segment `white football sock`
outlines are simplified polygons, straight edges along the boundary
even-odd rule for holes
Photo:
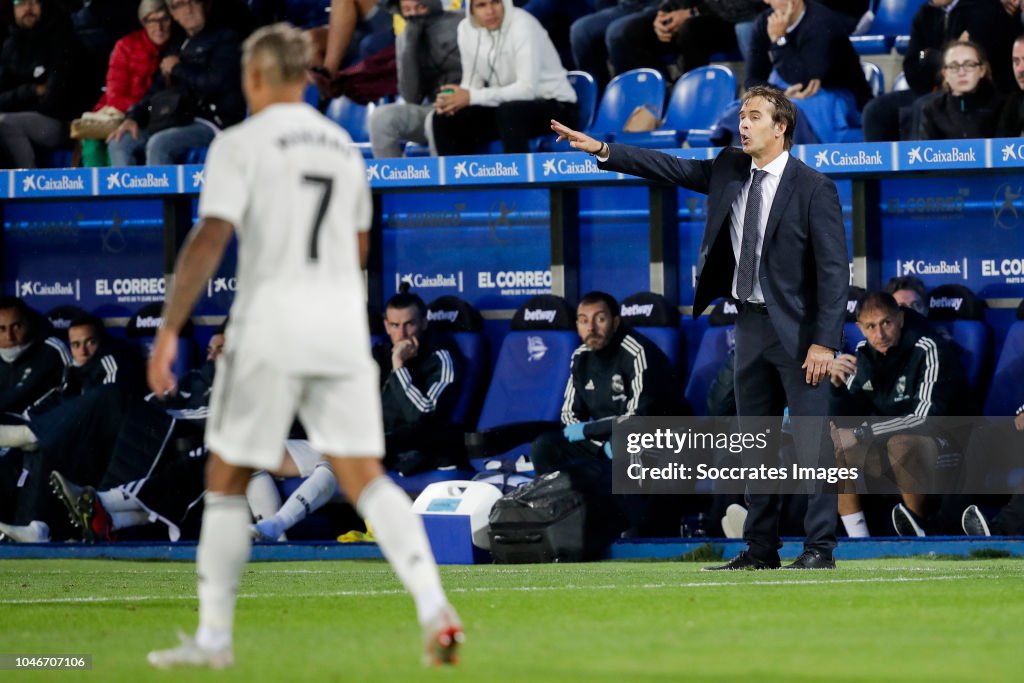
[[[139,510],[124,512],[116,512],[110,513],[112,530],[116,530],[145,524],[150,521],[150,516],[146,511]]]
[[[859,538],[870,537],[865,515],[862,510],[858,512],[841,516],[841,520],[846,530],[849,537],[854,538]]]
[[[333,497],[337,489],[337,481],[331,467],[324,462],[316,466],[312,473],[284,503],[273,516],[276,522],[280,522],[280,528],[282,532],[290,528],[310,514],[324,505]]]
[[[246,490],[246,496],[253,518],[257,521],[271,517],[278,511],[282,504],[281,498],[272,476],[264,470],[256,473],[251,477]]]
[[[11,525],[0,522],[0,532],[1,532],[17,542],[34,543],[42,543],[50,541],[49,528],[45,522],[34,520],[27,525]]]
[[[232,627],[239,580],[249,557],[251,542],[249,531],[250,513],[245,497],[240,495],[231,496],[208,492],[205,497],[205,506],[197,555],[198,593],[199,597],[199,628],[196,635],[197,644],[206,649],[215,650],[230,646],[232,639]]]
[[[112,515],[116,512],[131,512],[142,511],[142,507],[135,498],[126,494],[121,486],[107,491],[102,491],[96,492],[102,506]]]
[[[447,604],[436,565],[421,518],[411,511],[411,502],[406,494],[386,475],[381,475],[369,483],[362,492],[356,506],[359,513],[372,527],[374,536],[381,550],[404,585],[415,600],[419,622],[423,625]]]

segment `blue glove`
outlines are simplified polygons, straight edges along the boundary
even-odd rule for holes
[[[567,425],[563,430],[563,434],[569,442],[577,442],[585,439],[584,432],[585,423],[581,422],[578,422]]]
[[[613,456],[612,451],[612,443],[610,439],[604,443],[603,449],[608,459],[612,459]]]

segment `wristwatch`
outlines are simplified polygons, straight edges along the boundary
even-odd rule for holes
[[[787,44],[787,40],[785,35],[782,35],[775,43],[775,45],[779,47],[783,47]]]
[[[866,429],[863,426],[859,426],[852,429],[852,434],[854,438],[857,443],[862,443],[865,439],[867,435]]]

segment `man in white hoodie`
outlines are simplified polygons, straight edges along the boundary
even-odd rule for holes
[[[526,11],[514,7],[512,0],[470,0],[466,4],[467,17],[458,26],[458,42],[462,64],[462,80],[460,84],[444,84],[435,102],[436,114],[432,120],[435,143],[439,155],[468,154],[479,152],[482,145],[497,139],[501,141],[505,153],[529,152],[529,138],[547,134],[551,119],[566,116],[578,122],[576,95],[547,32],[537,20]]]

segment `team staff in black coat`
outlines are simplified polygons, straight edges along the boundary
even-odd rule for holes
[[[941,474],[956,477],[956,470],[949,467],[936,469],[937,464],[955,465],[945,457],[950,436],[927,426],[927,417],[966,415],[967,380],[956,350],[932,330],[925,319],[911,310],[901,308],[889,293],[873,292],[864,297],[858,305],[856,314],[858,325],[866,339],[858,344],[856,355],[846,354],[836,359],[831,374],[837,414],[879,417],[858,427],[836,429],[833,434],[838,459],[843,466],[865,467],[865,459],[872,448],[881,449],[900,489],[904,504],[892,512],[896,530],[902,534],[926,517],[925,493],[942,488]],[[844,493],[839,495],[838,508],[849,536],[867,536],[867,526],[858,493]],[[874,467],[874,460],[867,464],[869,473]]]
[[[3,295],[0,299],[0,412],[21,413],[48,394],[57,391],[63,384],[67,368],[72,362],[66,347],[58,338],[46,335],[42,317],[19,298]]]
[[[583,342],[572,355],[570,375],[565,391],[561,415],[564,431],[544,434],[533,443],[531,458],[538,475],[561,470],[580,462],[608,462],[612,429],[615,417],[669,415],[674,413],[673,397],[676,393],[669,361],[655,345],[641,335],[622,327],[618,302],[607,293],[594,291],[584,295],[577,308],[577,330]]]
[[[736,326],[736,399],[741,423],[754,416],[781,416],[785,406],[802,419],[793,423],[799,457],[821,463],[835,462],[824,419],[828,406],[828,371],[841,341],[849,278],[848,256],[838,194],[834,182],[789,155],[796,115],[793,105],[778,89],[757,86],[746,92],[740,111],[741,150],[727,147],[713,160],[685,160],[663,153],[601,142],[552,121],[552,129],[574,148],[597,155],[600,167],[677,185],[708,194],[708,217],[698,258],[694,311],[697,316],[716,298],[731,295],[743,302]],[[743,533],[749,547],[722,569],[764,569],[778,567],[780,496],[763,493],[749,496],[749,512]],[[836,494],[826,488],[808,498],[805,550],[793,568],[834,568]]]

